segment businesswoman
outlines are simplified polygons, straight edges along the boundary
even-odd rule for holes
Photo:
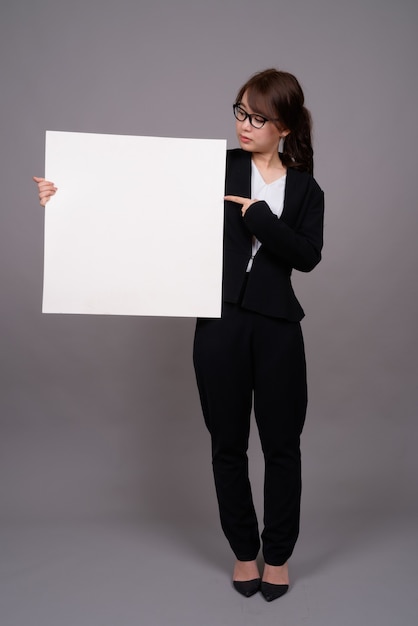
[[[299,531],[301,483],[300,438],[305,418],[307,399],[305,358],[300,322],[304,314],[291,286],[292,269],[307,272],[312,270],[321,259],[323,223],[323,192],[312,177],[313,157],[310,114],[304,106],[304,95],[296,78],[289,73],[270,69],[255,74],[240,88],[233,108],[240,148],[227,152],[224,242],[223,306],[221,319],[197,319],[193,357],[204,418],[212,440],[212,461],[222,528],[236,558],[232,579],[235,589],[248,598],[260,590],[268,602],[283,595],[289,588],[288,560],[293,551]],[[260,536],[248,475],[247,449],[252,405],[254,410],[265,461],[264,508],[264,527],[261,534],[264,570],[261,578],[256,560],[260,547]],[[53,183],[34,177],[38,184],[40,202],[43,206],[56,191]]]
[[[304,96],[297,79],[291,74],[270,69],[254,75],[239,90],[234,106],[236,129],[240,149],[229,151],[227,158],[224,252],[223,307],[221,319],[198,319],[194,347],[194,363],[205,422],[211,435],[213,468],[222,528],[236,557],[233,579],[235,588],[244,595],[251,596],[260,588],[267,601],[275,600],[287,591],[289,583],[287,562],[292,553],[298,535],[301,486],[300,439],[305,417],[307,398],[304,346],[299,322],[304,314],[291,286],[292,269],[309,272],[321,259],[323,224],[323,193],[312,176],[313,164],[310,114],[304,106]],[[252,403],[265,460],[264,507],[264,528],[261,535],[265,565],[261,582],[256,560],[261,545],[248,475],[247,447]]]

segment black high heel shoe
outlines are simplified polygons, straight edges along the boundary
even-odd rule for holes
[[[263,581],[260,583],[261,592],[266,601],[270,602],[284,595],[289,589],[289,585],[285,584],[274,584]]]
[[[259,591],[261,583],[261,578],[251,579],[253,580],[243,581],[232,581],[235,589],[241,594],[246,597],[250,597]]]

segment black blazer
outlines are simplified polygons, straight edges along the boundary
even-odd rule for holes
[[[291,285],[291,273],[293,268],[305,272],[311,271],[320,261],[323,242],[323,227],[324,197],[323,192],[310,174],[289,168],[287,172],[283,213],[279,219],[271,210],[265,201],[259,201],[251,205],[243,218],[241,214],[241,206],[229,201],[225,203],[224,254],[223,300],[234,304],[239,301],[246,274],[246,268],[252,253],[252,236],[255,235],[262,245],[255,256],[241,302],[244,308],[269,316],[284,318],[291,321],[300,321],[304,314]],[[227,152],[226,181],[226,194],[251,198],[251,153],[236,149]]]

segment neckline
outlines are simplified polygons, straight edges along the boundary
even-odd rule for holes
[[[264,185],[268,186],[273,185],[278,182],[281,181],[286,178],[287,172],[287,168],[285,171],[283,175],[278,177],[278,178],[270,182],[266,182],[255,163],[254,162],[252,158],[251,161],[251,165],[255,170],[262,181]]]

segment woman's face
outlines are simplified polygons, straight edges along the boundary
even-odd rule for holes
[[[288,134],[289,130],[284,130],[280,131],[274,123],[270,121],[266,122],[263,127],[258,129],[253,127],[250,123],[249,118],[242,121],[236,120],[236,131],[239,143],[241,148],[249,152],[265,154],[270,154],[277,153],[279,145],[280,139]],[[249,114],[258,112],[251,109],[248,104],[247,95],[245,91],[240,104],[242,109]]]

